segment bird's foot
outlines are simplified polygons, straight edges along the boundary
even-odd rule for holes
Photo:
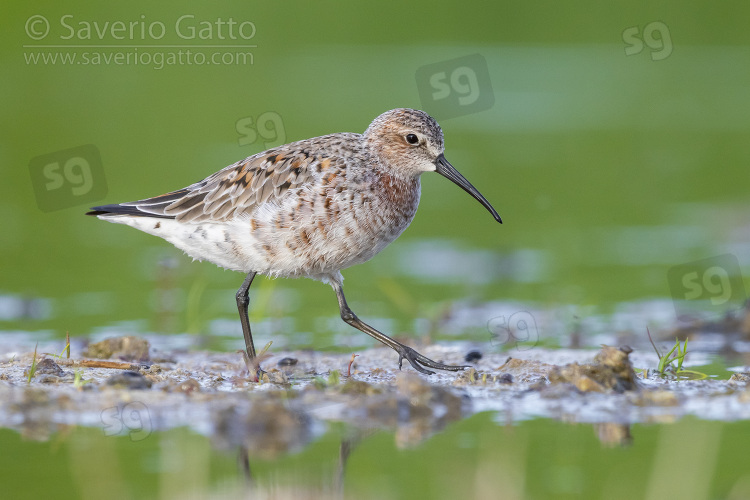
[[[254,382],[259,382],[264,379],[263,378],[264,375],[267,375],[267,372],[263,370],[258,366],[256,371],[255,372],[255,377]]]
[[[238,350],[237,352],[242,354],[244,362],[247,368],[249,373],[254,377],[253,382],[258,382],[262,380],[263,376],[268,374],[260,367],[260,359],[257,357],[250,357],[246,350]]]
[[[447,365],[433,360],[424,356],[415,350],[405,345],[399,344],[399,347],[394,349],[399,353],[399,368],[401,371],[403,359],[406,359],[411,364],[413,368],[421,373],[429,375],[436,373],[434,372],[423,368],[423,366],[440,370],[453,371],[460,371],[468,368],[468,366],[454,365]]]

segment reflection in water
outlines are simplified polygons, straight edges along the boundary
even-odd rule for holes
[[[425,381],[423,377],[409,373],[402,373],[398,376],[396,385],[398,393],[398,419],[396,423],[396,443],[399,448],[404,448],[417,445],[435,432],[442,430],[450,422],[459,420],[468,409],[469,401],[446,388],[432,385]],[[370,403],[369,408],[374,408],[379,402]],[[383,422],[392,422],[392,415]]]
[[[680,498],[742,498],[747,489],[742,451],[748,447],[747,421],[732,423],[686,419],[668,426],[636,424],[640,440],[633,442],[630,426],[613,423],[594,424],[595,434],[589,426],[565,424],[544,418],[508,426],[497,426],[488,415],[477,415],[446,429],[441,435],[407,451],[396,446],[395,433],[352,427],[327,432],[317,444],[290,454],[257,438],[245,439],[237,456],[212,451],[209,439],[182,429],[153,433],[148,439],[134,442],[125,437],[108,437],[98,430],[71,426],[55,434],[48,444],[32,446],[0,429],[5,456],[16,457],[24,450],[36,449],[33,471],[24,463],[25,474],[7,474],[8,458],[5,463],[3,484],[7,491],[15,491],[33,475],[38,483],[46,483],[56,498],[99,499],[105,490],[108,498],[401,498],[405,495],[421,498],[543,498],[574,494],[576,498],[668,498],[675,484],[664,477],[680,477]],[[261,408],[281,417],[282,425],[255,427],[253,432],[270,432],[282,443],[281,430],[306,438],[294,427],[305,427],[307,419],[295,421],[295,412],[273,405]],[[246,421],[263,416],[249,413],[246,420],[240,416],[240,427],[251,428]],[[628,445],[614,455],[605,447]],[[641,477],[640,481],[622,480],[624,469],[630,477]],[[585,494],[590,490],[613,493],[600,496]],[[717,483],[717,469],[723,479]],[[581,471],[600,471],[590,475]],[[723,433],[732,438],[721,440]]]
[[[633,439],[630,432],[630,425],[611,422],[607,423],[594,424],[594,428],[597,436],[603,445],[614,447],[621,446],[626,446],[632,444]]]
[[[21,401],[11,405],[10,411],[16,414],[18,418],[16,420],[22,436],[26,439],[36,441],[47,441],[53,433],[59,431],[63,426],[53,422],[53,415],[59,403],[51,398],[48,392],[41,389],[35,389],[29,388],[23,392]]]
[[[267,460],[276,458],[281,454],[301,450],[312,438],[312,420],[306,413],[292,409],[283,398],[282,394],[267,398],[255,398],[248,411],[244,414],[237,405],[221,410],[215,417],[213,438],[216,446],[225,449],[231,448],[238,443],[247,451],[248,456]]]
[[[347,465],[350,456],[360,443],[382,429],[395,430],[394,443],[397,449],[413,448],[444,428],[447,424],[461,419],[468,411],[468,400],[446,388],[433,386],[417,375],[402,372],[397,379],[395,392],[377,392],[367,383],[348,383],[332,390],[359,395],[345,404],[349,408],[343,412],[350,426],[340,440],[336,466],[331,468],[330,477],[322,479],[324,485],[329,485],[337,495],[343,495]],[[256,401],[245,415],[236,406],[219,414],[213,436],[215,445],[226,449],[240,442],[238,456],[239,472],[253,492],[260,487],[254,479],[253,462],[274,460],[282,455],[302,449],[314,434],[315,421],[307,413],[291,408],[289,402],[281,397]],[[308,391],[307,398],[316,398],[315,392]]]
[[[336,469],[336,476],[334,484],[335,491],[342,494],[344,490],[344,480],[347,462],[352,451],[352,450],[367,433],[363,432],[357,433],[356,437],[342,440],[339,449],[339,454],[338,465]]]
[[[375,392],[370,384],[350,382],[332,389],[345,394],[360,393],[353,399],[340,399],[347,408],[341,413],[352,426],[353,435],[342,441],[341,458],[343,464],[353,448],[362,438],[371,434],[378,429],[395,429],[395,443],[398,448],[413,447],[444,428],[448,423],[459,420],[467,413],[469,401],[446,388],[432,385],[417,375],[402,373],[398,375],[395,392]],[[213,437],[216,446],[225,450],[241,442],[241,458],[269,460],[282,454],[300,450],[307,444],[315,433],[316,421],[305,411],[292,408],[291,403],[283,394],[271,394],[262,398],[255,398],[246,413],[238,406],[233,406],[216,414]],[[313,402],[317,397],[314,391],[307,391],[308,404]],[[248,470],[247,477],[252,477]]]
[[[341,437],[338,448],[338,456],[335,466],[330,469],[330,477],[318,477],[315,482],[323,489],[312,497],[330,498],[332,492],[336,497],[343,498],[344,494],[347,463],[352,452],[362,440],[375,432],[371,430],[359,430],[353,429],[346,432],[346,437]],[[269,489],[269,485],[259,484],[254,478],[252,468],[253,453],[248,447],[241,445],[238,452],[238,461],[239,475],[243,480],[245,490],[256,495]],[[299,494],[304,493],[305,497],[314,494],[309,485],[302,490],[302,486],[298,486],[297,495],[290,498],[300,498]],[[270,486],[271,490],[287,490],[289,481],[284,481],[288,485],[282,487],[281,483]],[[327,492],[325,496],[322,491]],[[290,481],[294,483],[298,481]]]

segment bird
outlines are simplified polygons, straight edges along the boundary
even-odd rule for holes
[[[444,134],[437,121],[424,111],[398,107],[376,117],[363,133],[334,133],[278,146],[245,158],[185,188],[137,201],[93,207],[86,214],[113,223],[125,224],[164,239],[196,260],[205,260],[227,269],[244,273],[246,277],[235,296],[247,354],[261,374],[248,317],[249,288],[258,274],[270,277],[307,277],[330,285],[334,290],[342,320],[396,351],[400,370],[405,358],[420,374],[435,374],[430,369],[459,372],[468,366],[444,364],[431,359],[363,322],[349,307],[344,294],[342,270],[368,261],[396,239],[411,223],[416,213],[421,193],[420,176],[426,172],[435,172],[450,180],[482,204],[499,224],[503,221],[490,203],[444,156]]]

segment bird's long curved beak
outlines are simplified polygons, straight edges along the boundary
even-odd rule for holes
[[[436,172],[450,180],[460,187],[481,203],[492,215],[499,223],[502,223],[502,219],[491,205],[476,188],[457,171],[447,160],[441,153],[435,161],[436,168]]]

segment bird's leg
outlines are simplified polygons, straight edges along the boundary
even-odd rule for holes
[[[251,360],[256,357],[256,353],[250,328],[248,315],[249,295],[249,288],[256,274],[255,272],[250,272],[239,289],[236,295],[236,299],[241,323],[246,346],[246,352]]]
[[[459,371],[468,367],[465,366],[448,365],[436,362],[424,356],[413,349],[380,332],[362,321],[356,315],[349,307],[346,301],[341,283],[335,280],[330,280],[337,296],[341,317],[345,322],[395,350],[399,355],[399,369],[401,369],[403,359],[407,360],[415,370],[425,374],[431,374],[435,373],[422,367],[422,366],[436,369],[452,371]]]
[[[257,272],[249,272],[242,285],[239,289],[236,295],[236,299],[241,323],[246,346],[246,351],[251,364],[256,370],[256,376],[260,378],[263,372],[260,367],[260,361],[256,359],[256,353],[253,341],[250,327],[248,314],[249,296],[249,288]]]

